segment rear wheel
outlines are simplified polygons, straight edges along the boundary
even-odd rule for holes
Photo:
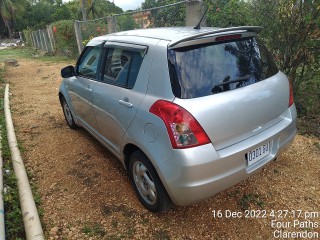
[[[66,121],[68,125],[71,129],[75,129],[79,126],[74,122],[74,119],[71,111],[69,106],[66,101],[65,98],[62,98],[61,101],[61,103],[63,111]]]
[[[134,187],[136,193],[140,201],[144,207],[153,212],[163,212],[171,207],[171,201],[157,174],[155,169],[147,157],[140,151],[136,151],[131,155],[129,165],[129,170],[131,181]]]

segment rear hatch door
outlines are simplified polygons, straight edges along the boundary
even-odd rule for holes
[[[223,41],[215,41],[202,44],[194,44],[168,50],[169,69],[173,91],[176,97],[174,102],[187,110],[196,118],[207,134],[217,150],[228,146],[250,137],[266,129],[285,118],[281,115],[288,108],[289,98],[289,82],[285,75],[278,70],[263,44],[252,35],[243,37],[238,35],[233,40],[230,34],[225,38],[219,38]]]

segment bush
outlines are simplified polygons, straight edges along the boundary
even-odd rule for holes
[[[206,20],[208,26],[213,27],[228,27],[237,26],[252,25],[253,20],[252,20],[250,12],[250,5],[244,1],[232,0],[228,1],[222,0],[205,0],[207,7],[209,7]]]
[[[62,20],[51,24],[52,30],[53,28],[53,33],[55,40],[56,45],[55,47],[56,53],[62,55],[70,57],[74,57],[78,56],[78,51],[77,44],[74,27],[74,21],[72,20]]]
[[[32,31],[31,29],[26,29],[28,30],[24,30],[23,33],[23,39],[26,45],[28,46],[32,46],[32,41],[31,37]]]
[[[92,38],[103,35],[107,34],[108,28],[108,26],[105,19],[101,19],[103,20],[96,21],[80,22],[79,25],[81,31],[82,39],[82,44],[85,46]]]

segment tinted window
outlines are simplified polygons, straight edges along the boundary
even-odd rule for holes
[[[77,72],[77,74],[88,78],[96,79],[96,75],[98,66],[99,59],[101,51],[101,46],[96,46],[94,47],[87,47],[81,57],[78,63]]]
[[[171,50],[168,51],[169,66],[169,70],[173,92],[177,98],[192,98],[205,96],[231,90],[249,85],[265,79],[277,73],[278,70],[266,49],[261,43],[254,38],[249,39],[243,39],[236,41],[231,41],[220,43],[214,43],[203,45],[198,45]]]
[[[125,49],[119,48],[108,48],[107,53],[106,59],[104,65],[103,76],[103,80],[112,84],[129,88],[133,88],[135,82],[139,71],[141,66],[143,53],[139,51],[133,51]]]

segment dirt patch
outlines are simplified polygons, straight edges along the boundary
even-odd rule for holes
[[[44,226],[48,239],[218,239],[272,239],[274,230],[316,232],[320,235],[319,207],[320,203],[320,140],[316,138],[297,136],[292,146],[275,161],[269,164],[262,170],[247,180],[205,201],[189,207],[177,207],[163,214],[153,214],[144,209],[139,203],[131,186],[128,177],[120,164],[113,155],[81,128],[75,131],[68,128],[63,116],[58,98],[58,90],[61,79],[59,75],[60,69],[66,64],[46,63],[34,60],[19,60],[19,67],[7,69],[5,77],[10,83],[11,107],[18,138],[25,149],[23,156],[27,168],[32,174],[32,179],[38,186],[42,201],[41,207],[44,211]],[[266,211],[267,216],[245,218],[245,209]],[[274,219],[292,223],[290,227],[273,228],[271,223]],[[319,227],[302,225],[293,227],[294,220],[317,222]],[[229,211],[241,212],[241,217],[227,218],[225,214]],[[308,216],[297,216],[299,209],[304,213],[315,213]],[[280,216],[278,210],[288,210],[290,214]],[[222,217],[212,215],[218,214],[221,209]],[[276,211],[272,217],[272,210]]]

